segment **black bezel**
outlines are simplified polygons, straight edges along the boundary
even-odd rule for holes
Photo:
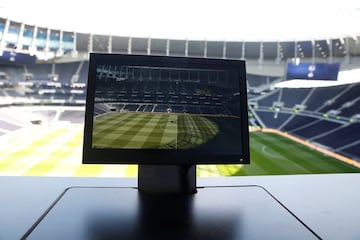
[[[91,53],[90,57],[88,79],[84,131],[83,164],[163,164],[169,165],[174,164],[246,164],[250,163],[249,143],[248,116],[246,76],[245,61],[237,60],[177,57],[161,56],[139,55],[109,54]],[[231,69],[237,69],[240,77],[239,86],[241,104],[240,102],[241,133],[242,155],[234,154],[225,154],[214,149],[209,153],[208,151],[180,150],[154,149],[124,149],[102,148],[92,148],[92,136],[93,122],[94,102],[96,75],[96,66],[100,63],[112,63],[115,62],[150,66],[169,67],[182,65],[183,66],[209,67]]]

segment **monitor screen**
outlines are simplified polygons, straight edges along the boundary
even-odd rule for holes
[[[340,63],[300,63],[296,64],[292,63],[288,63],[287,65],[286,74],[286,79],[289,80],[294,79],[317,80],[337,80],[340,67]]]
[[[84,135],[83,163],[163,164],[206,164],[249,163],[249,144],[246,77],[245,62],[240,60],[214,59],[141,55],[103,54],[91,53],[90,57]]]

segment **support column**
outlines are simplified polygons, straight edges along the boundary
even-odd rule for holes
[[[225,59],[226,58],[227,44],[226,40],[224,40],[223,43],[223,47],[222,58]]]
[[[329,62],[332,63],[333,63],[333,50],[332,39],[329,38],[328,40],[327,38],[327,42],[329,50]]]
[[[127,50],[128,54],[131,54],[132,52],[132,38],[133,37],[129,36],[128,45],[128,49]]]
[[[315,64],[316,52],[315,40],[310,41],[312,42],[312,64]]]
[[[169,56],[170,52],[170,42],[169,37],[166,42],[166,56]]]
[[[349,44],[349,38],[347,37],[344,39],[345,47],[346,54],[345,59],[346,63],[349,64],[351,63],[350,53]]]
[[[260,41],[259,54],[259,56],[258,63],[260,67],[262,66],[264,59],[264,46],[263,41]]]
[[[151,55],[151,37],[148,37],[147,46],[147,55]]]
[[[46,35],[47,33],[45,44],[45,52],[49,52],[50,48],[49,47],[50,39],[51,29],[49,28],[47,28],[47,32]]]
[[[88,47],[88,52],[93,52],[93,34],[91,33],[89,34]]]
[[[33,35],[31,45],[29,51],[30,49],[30,54],[35,54],[37,50],[36,43],[36,38],[38,30],[38,27],[36,26],[34,26]]]
[[[6,21],[4,29],[2,38],[0,46],[1,50],[5,48],[6,46],[6,40],[10,24],[10,20],[8,19],[6,19]]]
[[[110,33],[108,40],[108,44],[107,49],[108,51],[106,52],[111,53],[112,53],[112,36]]]
[[[63,37],[64,33],[63,35],[63,30],[60,30],[59,35],[59,47],[58,52],[61,52],[62,54],[63,50]]]
[[[241,59],[244,60],[245,60],[245,53],[246,47],[245,46],[245,42],[243,39],[242,44],[242,52]]]
[[[204,58],[207,58],[207,41],[205,38],[204,43]]]
[[[279,40],[277,43],[277,55],[275,60],[276,64],[280,64],[281,60],[281,55],[280,57],[281,51],[281,44]]]
[[[24,23],[21,23],[20,30],[17,43],[16,46],[18,50],[22,50],[23,48],[23,43],[22,45],[23,37],[23,36],[25,25]]]
[[[73,34],[73,51],[77,52],[75,51],[77,51],[77,46],[76,48],[77,44],[77,36],[75,31]]]

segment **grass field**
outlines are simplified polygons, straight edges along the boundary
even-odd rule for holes
[[[195,147],[207,141],[215,136],[219,130],[217,124],[204,117],[188,115],[137,113],[127,113],[113,112],[101,116],[97,116],[94,122],[93,139],[93,147],[123,148],[146,149],[186,149]]]
[[[38,126],[33,126],[22,129],[0,137],[0,175],[23,176],[80,176],[121,177],[137,177],[137,165],[81,165],[82,148],[83,126],[79,125],[69,125],[67,126],[54,126],[50,127]],[[197,172],[198,176],[227,176],[250,175],[295,174],[322,173],[359,173],[360,169],[347,164],[318,152],[288,139],[272,133],[256,132],[250,133],[251,159],[251,165],[199,165]]]

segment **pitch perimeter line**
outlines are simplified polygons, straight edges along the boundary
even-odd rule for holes
[[[129,114],[147,114],[152,115],[150,114],[160,115],[158,114],[167,115],[175,115],[180,116],[178,115],[193,116],[202,116],[207,117],[205,116],[212,117],[227,117],[240,119],[240,116],[235,115],[217,114],[204,114],[186,113],[182,113],[170,112],[172,113],[164,112],[137,112],[131,111],[127,112],[115,111],[112,111],[101,114],[95,115],[94,114],[95,119],[100,116],[108,115],[116,113]]]

